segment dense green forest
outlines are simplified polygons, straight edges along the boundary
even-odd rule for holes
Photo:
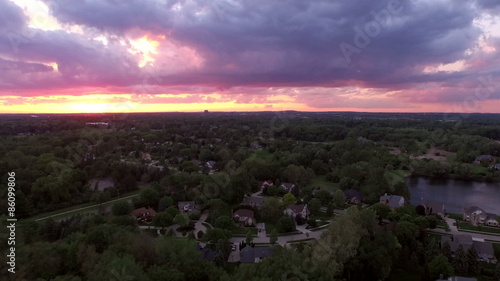
[[[418,276],[419,280],[436,280],[439,274],[473,276],[483,273],[493,277],[496,269],[480,269],[471,252],[458,260],[439,247],[439,238],[425,232],[429,227],[436,228],[437,218],[418,214],[414,206],[404,206],[393,211],[379,203],[379,197],[385,193],[400,195],[409,200],[410,194],[403,177],[410,176],[500,182],[500,172],[491,161],[476,160],[481,154],[500,160],[500,116],[491,114],[452,115],[440,114],[401,114],[265,112],[257,113],[88,114],[84,115],[0,115],[0,168],[3,183],[7,182],[7,172],[16,173],[16,215],[19,220],[17,232],[17,273],[1,280],[320,280],[387,280],[397,269]],[[275,184],[264,192],[271,197],[256,214],[258,219],[276,227],[281,234],[293,229],[295,222],[287,222],[281,211],[292,202],[309,204],[314,215],[328,216],[331,222],[319,239],[274,248],[272,256],[256,264],[228,264],[230,231],[235,231],[230,218],[232,211],[240,205],[244,197],[259,190],[259,182],[272,180]],[[179,238],[169,232],[159,237],[139,229],[137,221],[129,215],[132,209],[152,206],[158,213],[152,224],[163,227],[199,219],[200,211],[184,218],[175,207],[178,201],[193,201],[209,213],[207,222],[215,226],[200,237]],[[60,220],[33,220],[33,216],[85,203],[98,204],[130,194],[137,194],[131,203],[113,204],[111,213],[83,214]],[[338,190],[354,189],[365,194],[364,203],[371,207],[351,206],[345,215],[334,215],[332,210],[344,205],[335,193],[319,192],[325,186]],[[196,247],[200,241],[219,254],[213,262],[203,259]],[[97,191],[91,180],[109,178],[114,186]],[[8,209],[7,190],[1,189],[0,214]],[[282,183],[292,183],[299,187],[286,194],[277,188]],[[7,271],[6,261],[2,260],[2,274]],[[5,254],[9,248],[4,242],[0,247]],[[272,199],[283,197],[283,202]]]

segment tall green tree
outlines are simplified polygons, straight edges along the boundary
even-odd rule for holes
[[[439,278],[442,273],[445,279],[446,278],[453,275],[454,271],[453,267],[448,260],[444,255],[441,254],[437,256],[428,264],[429,270],[432,280],[435,280]]]
[[[248,231],[246,235],[245,243],[248,245],[252,244],[253,240],[253,235],[251,231]]]
[[[281,203],[278,199],[274,198],[266,198],[263,203],[261,207],[260,212],[261,217],[264,222],[277,222],[278,220],[282,215],[281,207]]]
[[[468,274],[468,262],[466,253],[464,250],[462,245],[459,245],[459,246],[455,252],[452,264],[454,268],[455,273],[456,273],[461,276]]]
[[[270,235],[270,244],[275,245],[278,240],[278,231],[277,233],[276,229],[273,229]]]
[[[332,198],[332,203],[334,204],[335,208],[341,208],[345,205],[346,201],[346,199],[345,195],[342,190],[337,190],[333,193]]]
[[[478,259],[478,254],[474,246],[472,246],[467,250],[466,257],[467,262],[468,274],[474,276],[478,275],[480,270],[480,267]]]
[[[184,214],[178,214],[174,217],[173,221],[175,224],[179,224],[179,226],[184,227],[188,226],[190,221],[188,215]]]
[[[132,211],[132,206],[129,202],[125,201],[121,201],[114,203],[112,206],[112,213],[114,216],[118,216],[129,215]]]
[[[320,200],[316,198],[312,198],[308,203],[308,208],[312,215],[317,215],[320,213],[321,205],[322,204]]]

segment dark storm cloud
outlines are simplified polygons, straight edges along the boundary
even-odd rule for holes
[[[477,2],[444,0],[438,1],[389,1],[271,0],[240,1],[218,0],[167,1],[111,0],[65,1],[45,0],[55,18],[63,24],[77,24],[86,28],[94,28],[109,36],[126,36],[137,38],[144,34],[165,35],[167,40],[194,50],[204,60],[201,67],[166,73],[160,69],[148,83],[169,86],[212,86],[222,90],[238,86],[273,87],[341,87],[350,85],[375,88],[396,89],[410,89],[416,85],[427,83],[443,83],[473,79],[469,72],[437,73],[423,73],[424,68],[469,59],[466,51],[476,46],[482,32],[472,23],[481,13],[480,8],[489,9],[495,7],[494,1],[482,0]],[[61,76],[52,86],[67,87],[71,84],[93,86],[130,86],[144,81],[145,69],[137,68],[137,60],[116,42],[104,47],[100,42],[61,30],[57,31],[40,31],[38,39],[26,44],[13,59],[58,63]],[[9,23],[11,27],[25,25],[25,18],[8,1],[0,0],[0,6],[15,10]],[[0,35],[0,55],[10,49],[8,40]],[[156,64],[170,63],[159,58]]]
[[[95,27],[107,32],[123,34],[135,27],[160,34],[167,34],[171,39],[194,48],[207,60],[206,68],[196,73],[165,77],[166,83],[185,83],[190,80],[227,86],[275,83],[277,85],[307,85],[320,84],[330,86],[342,86],[346,80],[358,80],[364,83],[385,86],[387,76],[393,76],[391,83],[411,82],[413,76],[431,81],[442,77],[423,77],[415,72],[415,67],[429,63],[449,63],[464,57],[464,51],[473,46],[480,33],[471,23],[477,14],[471,3],[440,1],[436,2],[382,1],[315,1],[307,2],[301,1],[168,1],[164,3],[153,1],[79,1],[59,2],[53,14],[61,21]],[[350,56],[350,65],[340,47],[342,41],[360,51]],[[373,22],[381,28],[376,36],[370,37],[366,30]],[[370,43],[360,49],[355,43],[355,38],[366,36]],[[376,14],[380,15],[379,22],[374,22]],[[392,9],[399,12],[387,15]]]

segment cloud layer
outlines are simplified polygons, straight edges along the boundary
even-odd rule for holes
[[[377,108],[410,107],[420,103],[460,103],[472,98],[478,101],[500,99],[500,62],[499,55],[500,39],[488,31],[489,25],[480,23],[495,20],[499,6],[496,1],[485,0],[469,1],[438,0],[344,1],[261,0],[251,1],[218,0],[150,1],[93,0],[83,1],[44,0],[50,18],[58,24],[57,28],[43,28],[33,23],[36,19],[32,13],[7,0],[0,0],[0,94],[11,96],[53,95],[84,92],[89,89],[104,94],[108,91],[115,93],[149,95],[143,102],[162,102],[161,94],[217,94],[219,98],[242,103],[251,100],[264,104],[274,96],[285,94],[308,107],[320,109],[346,107]],[[191,92],[194,88],[202,90]]]

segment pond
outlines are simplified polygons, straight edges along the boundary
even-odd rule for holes
[[[411,204],[416,206],[420,204],[421,200],[434,200],[444,202],[447,213],[457,213],[461,214],[464,207],[477,206],[481,208],[486,212],[500,215],[500,183],[493,183],[470,181],[465,181],[449,179],[430,179],[422,177],[413,177],[405,179],[411,194]]]

